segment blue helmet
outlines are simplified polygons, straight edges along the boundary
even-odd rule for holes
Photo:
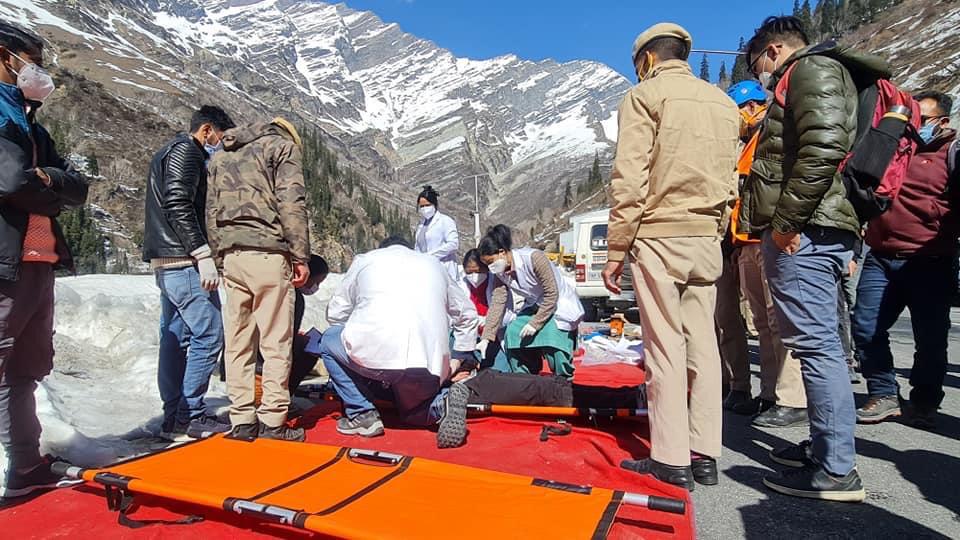
[[[762,86],[758,81],[752,80],[745,80],[730,87],[727,92],[729,97],[740,107],[751,101],[766,102],[768,97]]]

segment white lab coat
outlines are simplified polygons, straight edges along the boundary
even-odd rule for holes
[[[510,290],[519,297],[524,299],[524,304],[521,311],[537,306],[543,301],[544,295],[543,287],[534,273],[531,257],[535,250],[531,248],[518,248],[511,251],[513,258],[512,270],[508,284]],[[565,331],[572,331],[577,329],[585,314],[574,284],[560,273],[556,265],[551,264],[557,284],[558,292],[558,301],[556,310],[554,314],[554,321],[559,329]]]
[[[440,260],[452,280],[457,281],[461,276],[461,267],[458,260],[459,238],[456,222],[450,217],[438,211],[429,221],[421,220],[417,228],[415,245],[416,251],[430,255]]]
[[[365,370],[397,370],[424,368],[444,381],[451,375],[449,339],[451,326],[455,337],[454,349],[458,351],[473,351],[476,345],[478,321],[477,313],[468,296],[464,294],[458,282],[450,279],[441,264],[433,257],[415,252],[402,246],[392,246],[357,256],[328,304],[327,318],[330,325],[344,325],[341,338],[352,363]]]

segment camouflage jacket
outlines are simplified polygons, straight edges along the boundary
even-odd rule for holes
[[[308,216],[306,204],[306,193],[302,167],[301,140],[295,128],[285,120],[278,118],[268,123],[257,123],[228,130],[224,137],[224,149],[215,155],[210,165],[208,183],[207,214],[208,240],[215,257],[220,263],[224,254],[231,249],[241,248],[288,253],[293,260],[306,263],[310,256]]]

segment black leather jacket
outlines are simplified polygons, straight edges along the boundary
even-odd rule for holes
[[[153,258],[188,257],[190,253],[207,244],[207,236],[205,218],[205,208],[207,185],[206,151],[189,134],[179,134],[156,153],[151,162],[145,200],[145,225],[143,249],[143,260],[148,262]]]
[[[30,213],[55,218],[64,208],[83,205],[89,192],[87,182],[68,162],[60,157],[48,132],[41,126],[32,122],[32,117],[29,121],[33,140],[13,122],[3,122],[0,126],[0,209],[0,280],[15,281],[19,279],[24,240]],[[57,221],[52,219],[53,230],[56,240],[56,251],[60,260],[54,267],[73,270],[73,259]],[[51,178],[51,185],[46,188],[36,175],[34,164],[36,158],[36,167],[41,169]]]

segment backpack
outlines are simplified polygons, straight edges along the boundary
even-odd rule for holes
[[[839,168],[847,193],[862,225],[885,212],[898,195],[911,159],[917,150],[921,117],[919,106],[910,94],[901,90],[887,79],[878,79],[858,85],[858,121],[855,139],[850,151],[841,163]],[[776,86],[774,98],[780,106],[785,108],[790,76],[798,63],[794,62],[786,71]]]

